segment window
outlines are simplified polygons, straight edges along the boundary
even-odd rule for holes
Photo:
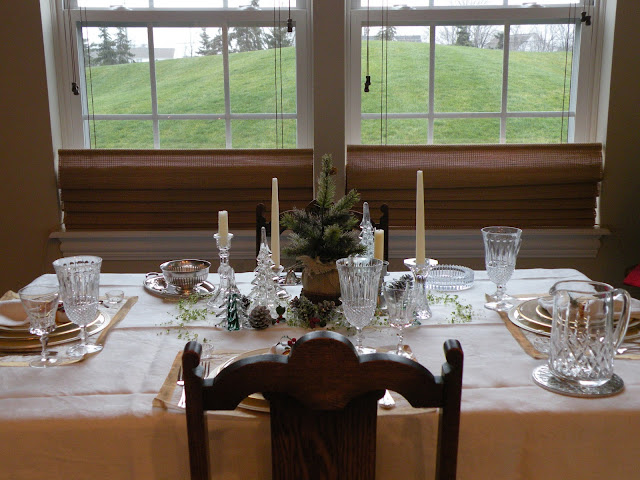
[[[308,146],[309,116],[307,13],[304,0],[285,2],[281,0],[119,0],[115,6],[113,0],[68,0],[58,3],[59,51],[63,54],[59,90],[63,115],[63,143],[65,148],[292,148]],[[291,18],[292,32],[287,29],[287,18]],[[77,85],[77,95],[72,92],[72,83]]]
[[[553,143],[594,141],[590,128],[594,39],[591,26],[582,21],[582,11],[590,16],[589,23],[595,22],[594,7],[587,1],[578,5],[559,0],[540,0],[536,3],[522,0],[403,0],[404,5],[390,7],[388,0],[358,0],[352,6],[351,14],[349,92],[349,144],[453,144],[476,143]],[[371,82],[367,93],[363,87],[368,74]]]

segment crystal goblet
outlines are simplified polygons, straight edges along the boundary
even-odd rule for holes
[[[485,250],[485,260],[486,270],[489,278],[497,287],[496,292],[490,296],[490,301],[484,304],[485,308],[497,311],[506,311],[510,309],[514,306],[512,297],[506,295],[506,284],[511,277],[515,268],[516,260],[521,244],[521,236],[522,230],[516,227],[500,226],[482,227],[482,232]]]
[[[67,350],[67,354],[72,357],[79,357],[102,350],[102,345],[88,344],[86,326],[97,318],[98,312],[100,271],[102,258],[94,256],[77,256],[61,258],[53,262],[60,288],[60,293],[66,313],[70,320],[81,328],[81,343],[73,346]]]
[[[57,285],[45,284],[40,285],[36,284],[26,286],[19,290],[18,294],[22,305],[30,321],[30,332],[39,336],[42,347],[40,358],[30,362],[30,367],[41,368],[51,367],[58,364],[58,359],[54,357],[49,357],[47,350],[49,335],[56,327],[55,318],[58,305],[59,291]]]
[[[337,260],[336,264],[339,275],[340,282],[342,309],[347,320],[356,330],[356,350],[360,353],[370,353],[376,350],[362,346],[362,329],[372,321],[375,311],[378,297],[379,281],[384,261],[367,257],[353,256]]]
[[[412,356],[405,351],[403,333],[405,328],[411,325],[414,321],[414,296],[412,290],[413,286],[411,282],[406,282],[403,287],[398,286],[393,282],[384,284],[383,289],[388,312],[388,317],[389,325],[398,330],[398,339],[395,353],[409,358]]]

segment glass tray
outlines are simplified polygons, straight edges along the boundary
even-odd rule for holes
[[[474,282],[474,272],[467,267],[456,265],[436,265],[431,268],[428,274],[426,282],[428,288],[434,290],[447,292],[452,291],[459,291],[466,290],[472,287]]]

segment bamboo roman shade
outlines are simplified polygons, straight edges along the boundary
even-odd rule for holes
[[[238,229],[255,227],[255,211],[257,203],[269,203],[271,196],[271,177],[279,177],[279,199],[282,210],[306,205],[313,196],[313,151],[309,149],[235,150],[60,150],[58,179],[66,230],[133,230],[216,229],[218,210],[228,210],[230,227]]]
[[[426,223],[429,228],[479,228],[492,224],[504,224],[529,228],[562,227],[591,227],[595,224],[596,201],[603,172],[602,144],[510,145],[499,145],[413,146],[347,146],[347,189],[356,188],[363,199],[376,209],[382,203],[389,204],[391,228],[415,227],[415,187],[417,170],[424,170]]]

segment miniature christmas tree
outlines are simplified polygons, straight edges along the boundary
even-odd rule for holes
[[[364,248],[360,243],[358,234],[354,229],[358,224],[358,218],[350,211],[360,198],[356,190],[351,190],[338,201],[334,201],[336,192],[335,180],[331,177],[337,172],[333,166],[331,155],[323,155],[322,160],[322,168],[318,181],[316,199],[309,208],[303,210],[295,208],[284,215],[281,221],[282,225],[293,232],[290,236],[290,244],[283,250],[286,254],[299,258],[306,257],[322,263],[331,263],[338,259],[354,254],[360,254],[364,252]]]
[[[276,315],[276,309],[280,304],[288,295],[286,291],[277,282],[277,276],[274,272],[274,263],[271,256],[271,252],[267,244],[265,227],[262,227],[261,234],[261,244],[257,260],[257,266],[254,270],[255,276],[252,282],[254,286],[248,296],[251,302],[251,310],[253,311],[256,307],[261,306],[267,307],[272,315]]]

